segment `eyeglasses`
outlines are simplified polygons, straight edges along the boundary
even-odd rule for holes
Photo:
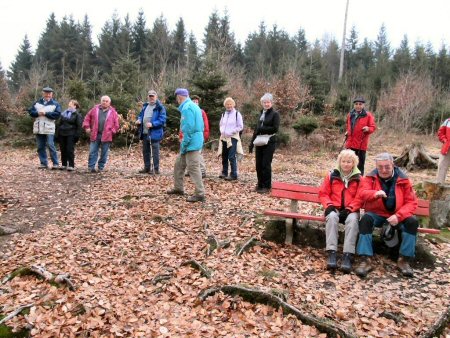
[[[378,165],[376,166],[378,170],[390,170],[392,169],[392,165]]]

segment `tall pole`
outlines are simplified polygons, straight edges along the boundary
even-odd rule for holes
[[[346,5],[345,15],[344,24],[343,34],[341,47],[340,64],[339,69],[339,73],[338,82],[341,82],[343,74],[344,61],[345,43],[346,35],[347,17],[349,4],[349,0],[347,0]]]

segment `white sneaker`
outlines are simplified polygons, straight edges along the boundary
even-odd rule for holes
[[[71,166],[67,167],[67,171],[73,171],[76,169],[73,167],[69,167]]]

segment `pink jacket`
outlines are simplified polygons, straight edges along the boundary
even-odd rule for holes
[[[110,106],[110,108],[108,112],[103,130],[101,141],[104,142],[111,142],[114,134],[118,133],[119,127],[119,121],[118,114],[114,107]],[[88,113],[85,118],[83,122],[83,129],[91,129],[90,139],[91,143],[97,139],[98,129],[98,120],[99,110],[101,105],[100,104],[93,107]]]

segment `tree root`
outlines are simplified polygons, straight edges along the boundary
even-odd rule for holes
[[[163,281],[165,281],[170,279],[174,276],[173,275],[172,273],[165,273],[158,275],[156,275],[151,281],[151,282],[154,286],[155,285]]]
[[[200,271],[202,276],[209,278],[211,278],[211,272],[196,260],[190,260],[181,264],[181,266],[185,266],[188,265],[195,269]]]
[[[205,253],[207,257],[211,255],[217,249],[225,248],[230,246],[231,241],[229,239],[223,240],[225,241],[220,241],[213,235],[209,235],[206,240],[208,246],[205,251]]]
[[[441,315],[431,327],[424,333],[419,336],[419,338],[426,338],[439,337],[446,328],[447,326],[450,322],[450,306],[448,306],[445,312],[441,314]]]
[[[38,265],[33,265],[30,267],[22,267],[16,270],[2,280],[2,285],[9,281],[18,276],[34,275],[47,281],[53,285],[60,286],[64,284],[68,287],[69,290],[74,291],[75,287],[70,279],[70,275],[66,273],[62,274],[55,275],[47,270],[43,267]]]
[[[12,234],[16,232],[17,232],[17,230],[4,226],[0,226],[0,236],[3,236]]]
[[[13,318],[19,314],[23,311],[35,305],[33,304],[29,304],[21,306],[6,316],[2,319],[0,321],[0,325],[4,324],[4,323]]]
[[[280,306],[285,314],[291,314],[295,316],[304,323],[308,325],[314,326],[321,332],[326,333],[331,337],[356,337],[356,335],[348,332],[338,326],[330,320],[322,319],[302,313],[299,309],[287,303],[279,297],[273,294],[256,289],[252,289],[235,285],[227,285],[219,287],[215,287],[203,290],[198,296],[200,300],[204,301],[208,297],[213,295],[218,292],[222,292],[229,295],[234,296],[238,295],[248,302],[264,304],[277,308]]]
[[[237,247],[236,251],[236,255],[239,256],[240,256],[245,252],[249,250],[254,246],[258,245],[267,248],[272,248],[268,244],[258,241],[255,237],[251,237],[242,244],[242,245]]]

